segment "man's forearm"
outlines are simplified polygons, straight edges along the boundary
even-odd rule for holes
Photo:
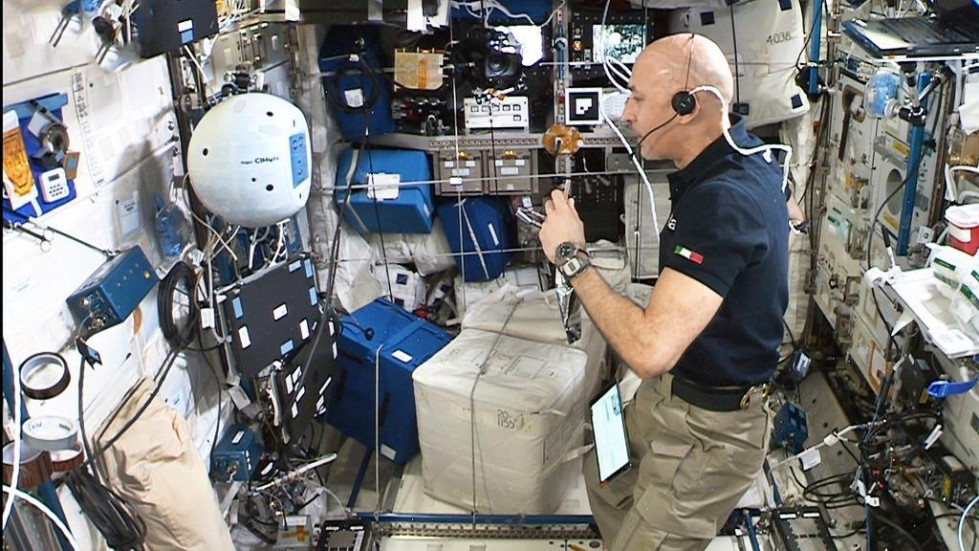
[[[654,360],[655,355],[649,343],[654,341],[645,321],[645,310],[608,286],[596,269],[590,268],[574,279],[572,284],[578,297],[594,324],[612,347],[637,375],[643,378],[654,376],[662,372]]]

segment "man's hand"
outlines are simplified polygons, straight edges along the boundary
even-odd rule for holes
[[[545,202],[546,219],[540,229],[539,236],[544,252],[549,261],[555,262],[555,253],[558,246],[564,242],[570,242],[585,246],[584,227],[574,205],[574,199],[569,199],[561,189],[554,189],[551,194],[551,198]]]

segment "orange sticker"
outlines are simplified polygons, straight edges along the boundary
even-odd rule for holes
[[[26,198],[34,194],[34,180],[30,170],[26,149],[19,126],[8,129],[7,119],[5,115],[3,139],[3,170],[12,185],[11,193],[19,198]]]

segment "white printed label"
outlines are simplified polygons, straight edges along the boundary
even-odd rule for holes
[[[201,321],[201,325],[202,329],[207,329],[215,327],[215,319],[214,310],[210,308],[203,308],[200,313]]]
[[[463,185],[463,181],[461,177],[455,176],[451,177],[450,176],[449,182],[450,186],[459,186]]]
[[[302,340],[306,340],[310,334],[307,320],[303,319],[299,324],[300,332]]]
[[[505,176],[510,176],[519,175],[520,171],[518,167],[503,167],[500,169],[500,173]]]
[[[117,212],[119,219],[120,230],[123,236],[127,236],[140,228],[141,220],[138,198],[137,194],[133,193],[131,197],[117,201]]]
[[[526,160],[524,159],[517,159],[515,160],[515,164],[517,167],[521,167],[526,165]]]
[[[241,345],[243,349],[248,348],[251,344],[249,332],[247,326],[243,326],[239,329],[238,334]]]
[[[391,354],[394,358],[404,363],[410,362],[414,358],[401,350],[396,351]]]
[[[393,461],[395,458],[396,454],[395,450],[386,445],[382,444],[381,447],[381,455],[386,458]]]
[[[452,170],[452,176],[469,176],[471,173],[470,169],[466,168],[457,168]]]
[[[401,178],[400,174],[376,173],[372,173],[368,175],[368,197],[372,199],[383,200],[397,199],[399,196]]]
[[[278,321],[280,319],[284,317],[288,314],[288,310],[287,305],[283,303],[283,304],[273,310],[273,316],[274,320]]]
[[[803,469],[808,470],[816,466],[821,463],[821,456],[818,448],[812,448],[801,453],[799,456]]]
[[[244,436],[244,431],[238,431],[232,440],[232,445],[236,445],[241,441]]]
[[[495,246],[499,246],[500,242],[494,227],[492,224],[488,224],[487,226],[494,244]]]
[[[344,91],[344,94],[347,105],[352,108],[358,108],[364,106],[364,98],[363,93],[361,89],[352,89]]]

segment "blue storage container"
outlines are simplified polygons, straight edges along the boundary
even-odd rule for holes
[[[412,374],[414,369],[426,361],[451,340],[450,335],[433,324],[417,317],[387,299],[379,299],[340,319],[341,328],[338,343],[336,395],[327,412],[325,420],[339,430],[370,448],[375,447],[375,403],[380,430],[380,455],[398,464],[404,464],[419,451]],[[377,400],[375,400],[375,362],[379,371]]]
[[[516,241],[514,219],[508,203],[505,199],[478,197],[443,204],[438,207],[438,214],[450,247],[455,254],[454,258],[465,282],[494,280],[502,274],[511,256]]]
[[[348,177],[354,187],[347,207],[343,209],[343,217],[361,233],[430,233],[432,229],[434,204],[430,167],[427,154],[421,151],[409,150],[365,150],[346,149],[341,153],[338,164],[334,199],[338,206],[342,206],[347,194]],[[373,199],[366,188],[371,174],[397,174],[400,181],[395,198],[383,198],[391,188],[378,188],[381,198]],[[426,182],[421,184],[405,185],[406,182]]]
[[[380,135],[396,130],[391,110],[391,83],[380,68],[379,53],[379,31],[372,25],[347,26],[339,25],[331,28],[321,48],[319,66],[324,75],[323,83],[326,96],[344,139],[353,141],[363,138],[369,129],[369,135]]]

